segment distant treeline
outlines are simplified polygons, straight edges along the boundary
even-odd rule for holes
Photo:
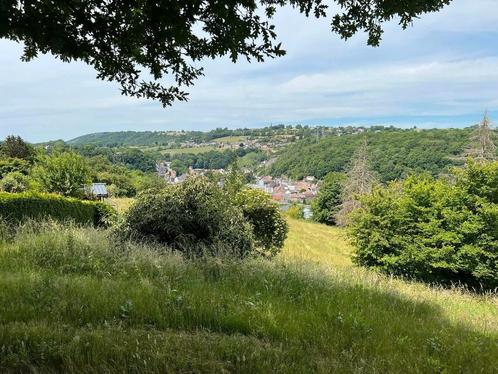
[[[307,138],[290,145],[281,152],[269,171],[272,175],[286,175],[293,178],[301,178],[309,174],[322,179],[327,173],[334,171],[338,172],[347,171],[352,156],[364,137],[368,139],[368,146],[372,169],[378,174],[379,179],[383,182],[396,179],[401,179],[414,172],[427,172],[435,176],[446,172],[451,166],[455,165],[455,157],[461,153],[468,143],[472,128],[464,129],[441,129],[421,130],[411,129],[407,130],[395,129],[384,130],[376,129],[368,130],[361,134],[325,137],[320,139]]]
[[[210,151],[198,154],[164,154],[164,160],[172,162],[171,167],[179,173],[184,173],[188,168],[190,166],[197,169],[226,169],[235,159],[239,159],[239,165],[243,167],[248,167],[253,169],[257,167],[261,161],[266,160],[268,156],[263,152],[261,150],[248,148],[240,148],[235,150],[215,151]]]

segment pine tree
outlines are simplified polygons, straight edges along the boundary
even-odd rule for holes
[[[353,158],[351,168],[347,174],[347,178],[344,185],[343,192],[343,200],[339,211],[336,218],[337,224],[343,226],[349,224],[349,214],[354,210],[361,206],[357,196],[370,192],[376,180],[375,176],[369,167],[368,150],[368,146],[366,136]]]
[[[483,163],[496,160],[497,159],[496,150],[496,146],[493,141],[493,133],[491,127],[491,123],[486,112],[481,123],[475,129],[470,139],[470,143],[468,147],[464,152],[463,156],[465,159],[472,158],[475,162]]]

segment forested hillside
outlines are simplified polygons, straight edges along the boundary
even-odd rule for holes
[[[196,143],[207,142],[227,137],[240,136],[251,138],[264,138],[268,140],[275,136],[285,136],[294,139],[302,139],[308,137],[314,137],[324,135],[351,134],[364,127],[335,127],[317,126],[311,127],[307,125],[272,125],[267,127],[257,128],[241,128],[237,129],[219,128],[207,132],[199,131],[124,131],[95,133],[84,135],[68,141],[67,143],[75,146],[88,145],[88,144],[113,147],[118,146],[155,146],[159,145],[163,146],[182,143],[187,141]]]
[[[165,145],[171,142],[188,140],[190,137],[204,134],[201,132],[191,132],[187,133],[177,132],[143,131],[144,132],[130,131],[122,131],[118,132],[110,132],[96,133],[84,135],[68,141],[69,144],[74,145],[83,145],[90,144],[104,146],[128,146],[151,145]]]
[[[413,129],[407,130],[374,130],[367,131],[363,134],[324,137],[319,140],[311,138],[305,139],[290,145],[282,151],[270,170],[273,175],[287,175],[293,178],[301,178],[307,175],[312,175],[321,178],[331,171],[344,171],[348,168],[352,155],[365,135],[368,141],[369,155],[373,169],[383,182],[404,177],[412,172],[425,171],[437,175],[444,172],[454,164],[454,156],[460,154],[468,143],[472,129],[435,129],[419,131]]]

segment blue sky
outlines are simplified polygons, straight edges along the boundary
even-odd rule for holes
[[[427,15],[404,32],[394,22],[387,25],[382,44],[379,48],[367,47],[365,35],[359,35],[346,42],[330,32],[329,20],[308,19],[291,9],[283,9],[275,20],[279,37],[288,53],[285,57],[261,63],[232,63],[225,59],[205,61],[205,75],[190,90],[190,101],[164,109],[159,103],[120,96],[118,84],[96,80],[96,72],[82,63],[65,64],[47,55],[26,64],[18,60],[23,46],[0,39],[0,139],[9,134],[18,134],[33,142],[57,139],[68,139],[91,132],[129,130],[162,130],[185,129],[205,130],[220,127],[255,127],[278,123],[322,125],[377,124],[426,127],[464,127],[478,122],[486,108],[498,122],[498,23],[497,0],[453,0],[452,4],[439,13]]]

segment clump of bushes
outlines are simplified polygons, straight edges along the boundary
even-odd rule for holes
[[[386,272],[437,282],[460,282],[474,287],[493,288],[498,286],[498,163],[483,165],[469,163],[466,168],[455,172],[453,181],[424,176],[413,176],[400,183],[393,183],[383,188],[377,188],[370,194],[362,197],[362,207],[352,217],[352,236],[356,251],[355,260],[358,264],[380,269]]]
[[[24,192],[28,190],[30,186],[30,182],[28,177],[20,172],[16,171],[8,174],[0,180],[0,191],[15,193]]]
[[[117,230],[118,236],[146,240],[151,240],[167,245],[188,255],[195,256],[206,254],[218,255],[223,254],[242,258],[257,252],[275,254],[283,245],[286,233],[286,225],[277,208],[270,204],[268,198],[252,191],[242,191],[236,196],[231,195],[222,190],[217,184],[203,177],[190,178],[180,185],[174,185],[142,193],[125,215],[124,220]]]
[[[64,222],[71,221],[78,224],[88,224],[103,227],[109,226],[114,220],[116,213],[109,205],[100,202],[90,201],[84,201],[72,198],[66,198],[58,195],[35,193],[13,193],[0,192],[0,218],[11,223],[18,223],[30,219],[43,219],[48,218]]]
[[[282,248],[288,232],[288,226],[280,211],[278,204],[271,199],[270,195],[262,191],[248,188],[244,188],[235,195],[235,204],[242,209],[244,217],[252,225],[257,252],[267,257],[271,257],[277,254]]]

